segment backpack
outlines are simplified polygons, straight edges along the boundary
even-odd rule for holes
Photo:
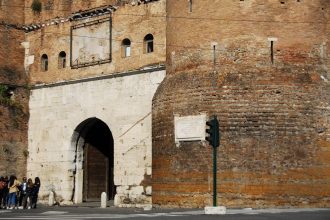
[[[0,181],[0,190],[4,189],[4,187],[5,189],[7,185],[6,182],[2,181]]]

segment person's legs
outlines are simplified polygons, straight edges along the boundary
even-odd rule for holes
[[[3,199],[3,190],[1,190],[0,193],[0,209],[2,209],[2,207],[3,201],[2,203]]]
[[[13,193],[10,193],[9,196],[9,206],[8,204],[9,208],[13,209],[14,208],[15,208],[17,200],[16,202],[16,192]]]
[[[8,203],[7,201],[8,205],[7,203],[8,208],[12,208],[14,205],[13,197],[14,193],[9,193],[8,196]]]
[[[37,198],[37,196],[33,195],[32,198],[32,203],[31,208],[36,208]]]
[[[8,208],[7,207],[7,195],[8,197],[7,192],[3,192],[2,204],[4,209]]]
[[[32,208],[32,204],[33,200],[31,195],[29,195],[28,198],[28,209],[31,209]]]
[[[24,195],[23,199],[22,200],[22,204],[21,204],[24,210],[25,209],[27,208],[27,203],[28,195]]]
[[[18,201],[18,206],[22,206],[22,202],[25,194],[21,191],[19,194]]]
[[[13,197],[15,198],[13,198],[14,202],[14,208],[17,207],[18,207],[18,202],[17,193],[14,193]]]

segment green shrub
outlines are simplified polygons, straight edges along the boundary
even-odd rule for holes
[[[1,85],[0,83],[0,104],[3,105],[7,106],[11,106],[13,103],[9,96],[8,95],[8,91],[9,87],[6,85]]]
[[[32,4],[31,5],[31,10],[32,8],[33,12],[38,13],[40,13],[42,9],[42,2],[41,4],[40,0],[33,0]]]

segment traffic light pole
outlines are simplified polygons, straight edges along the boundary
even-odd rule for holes
[[[213,206],[216,207],[217,205],[217,147],[212,147],[213,149]]]
[[[213,115],[211,119],[205,123],[207,124],[205,125],[209,126],[209,129],[206,129],[206,133],[207,133],[210,135],[206,137],[206,139],[212,147],[213,149],[213,206],[216,207],[217,205],[217,148],[218,148],[220,144],[220,140],[219,123],[216,115]]]
[[[226,207],[222,206],[217,206],[217,154],[218,150],[217,149],[220,145],[220,139],[221,135],[219,127],[219,122],[216,115],[214,115],[207,121],[206,122],[206,135],[205,140],[207,140],[209,144],[212,148],[213,158],[213,206],[207,207],[205,207],[205,214],[225,214],[226,212]]]

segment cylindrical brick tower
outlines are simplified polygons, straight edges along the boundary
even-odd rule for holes
[[[329,21],[330,2],[323,0],[302,1],[246,0],[167,0],[167,75],[154,97],[152,114],[153,142],[153,203],[157,206],[192,207],[203,207],[212,204],[212,149],[202,141],[182,142],[178,148],[174,140],[174,115],[187,116],[205,113],[209,116],[216,114],[220,122],[221,142],[218,152],[218,205],[233,207],[258,207],[309,206],[322,207],[330,205],[330,109],[330,85],[329,41],[330,31]]]

